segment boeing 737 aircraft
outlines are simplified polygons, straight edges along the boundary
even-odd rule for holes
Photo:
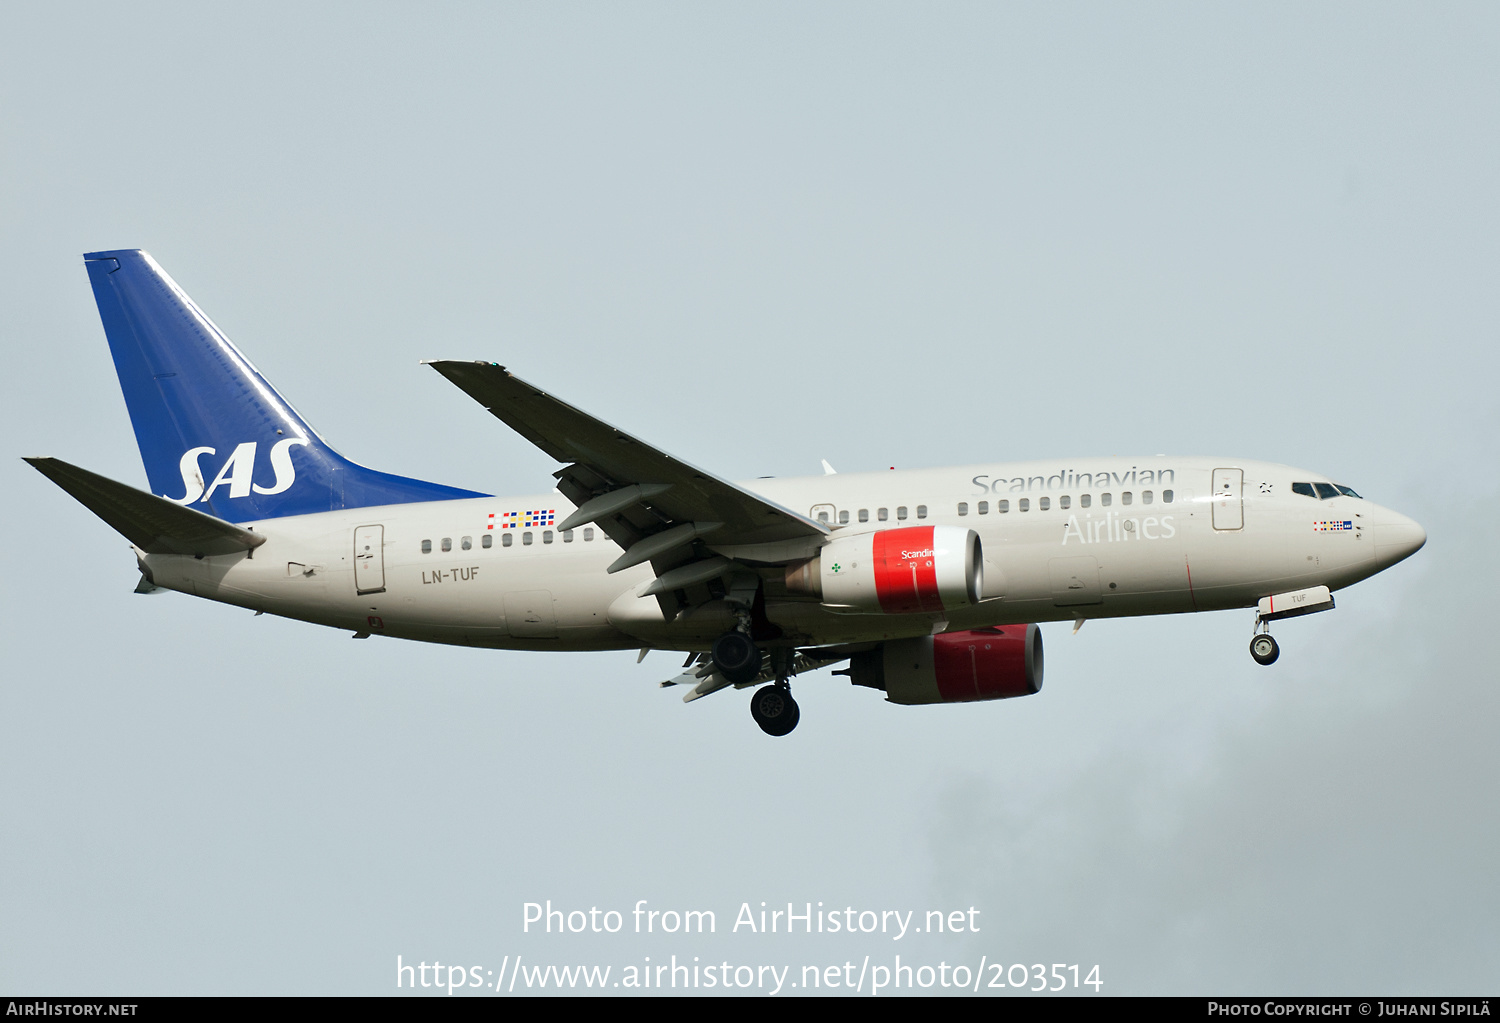
[[[726,688],[753,687],[751,714],[766,733],[785,736],[799,721],[789,682],[800,673],[844,661],[849,680],[902,705],[988,700],[1035,694],[1043,682],[1043,649],[1036,623],[1256,607],[1250,653],[1263,665],[1279,656],[1269,622],[1333,608],[1333,593],[1413,555],[1427,539],[1420,525],[1322,474],[1275,464],[1216,457],[1085,458],[850,474],[734,483],[692,466],[561,401],[490,362],[436,361],[432,367],[559,463],[555,488],[501,498],[363,468],[333,451],[147,253],[117,249],[84,257],[150,484],[149,494],[51,457],[27,461],[131,541],[142,577],[136,592],[169,589],[354,633],[502,649],[556,650],[659,649],[686,652],[685,672],[664,685],[687,686],[686,702]]]

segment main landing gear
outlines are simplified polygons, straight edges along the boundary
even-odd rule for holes
[[[768,735],[783,736],[790,733],[797,725],[800,719],[800,708],[792,696],[789,680],[794,671],[796,660],[796,650],[786,647],[776,647],[768,652],[769,669],[777,681],[758,690],[752,695],[751,706],[752,717]]]
[[[800,719],[800,708],[792,696],[787,682],[781,681],[756,690],[751,699],[751,710],[752,716],[761,729],[771,736],[785,736],[795,728]]]
[[[716,672],[731,684],[742,685],[754,681],[761,671],[762,663],[762,653],[745,632],[731,631],[719,637],[712,646],[711,657]]]
[[[791,732],[800,721],[800,708],[791,694],[789,681],[795,658],[795,650],[788,648],[772,648],[769,658],[769,671],[775,675],[777,681],[754,691],[751,700],[751,715],[762,730],[773,736],[784,736]],[[736,685],[747,685],[761,676],[765,659],[746,631],[736,630],[724,634],[715,641],[710,654],[715,672],[727,682]]]

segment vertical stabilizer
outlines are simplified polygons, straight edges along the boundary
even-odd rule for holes
[[[483,496],[476,493],[371,470],[346,460],[325,443],[158,264],[143,250],[118,250],[85,254],[86,265],[153,493],[232,523],[349,508]]]

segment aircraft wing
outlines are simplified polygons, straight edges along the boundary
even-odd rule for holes
[[[676,567],[684,578],[693,574],[692,563],[711,558],[704,545],[741,560],[775,565],[810,556],[827,536],[828,527],[671,456],[521,380],[496,363],[433,360],[430,365],[544,452],[567,465],[556,473],[559,490],[579,507],[557,527],[569,530],[593,521],[626,552],[609,569],[612,573],[650,560],[660,577]]]

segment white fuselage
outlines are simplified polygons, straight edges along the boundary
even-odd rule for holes
[[[860,643],[989,625],[1187,612],[1253,606],[1260,597],[1323,584],[1335,590],[1366,578],[1415,551],[1426,536],[1412,520],[1358,497],[1321,498],[1292,493],[1292,482],[1327,480],[1320,474],[1267,463],[1196,457],[1155,457],[1140,459],[1074,459],[753,481],[744,487],[832,527],[832,538],[899,526],[954,525],[977,531],[984,554],[984,601],[936,615],[853,614],[786,591],[777,572],[765,572],[765,615],[796,646]],[[573,507],[558,493],[415,503],[271,519],[245,525],[268,538],[254,552],[202,558],[141,554],[156,585],[283,616],[371,634],[482,647],[571,650],[649,647],[701,651],[733,621],[730,610],[711,604],[668,623],[655,598],[635,596],[654,576],[649,564],[607,575],[621,550],[595,526],[560,533],[540,511],[560,523]]]

